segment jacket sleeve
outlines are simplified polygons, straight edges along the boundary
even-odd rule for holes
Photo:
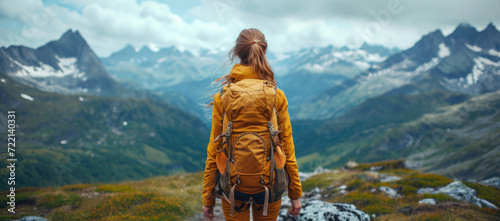
[[[277,92],[276,104],[276,108],[278,112],[278,122],[279,130],[282,131],[279,135],[280,141],[281,139],[283,145],[283,149],[286,155],[286,162],[285,166],[288,173],[290,177],[290,182],[288,188],[288,194],[290,199],[296,199],[302,197],[302,189],[300,179],[299,180],[298,168],[296,160],[294,144],[292,134],[292,129],[288,111],[288,105],[286,97],[282,90],[278,89]]]
[[[204,177],[202,196],[203,204],[204,206],[211,207],[215,205],[215,198],[216,198],[214,190],[215,182],[215,175],[217,170],[216,161],[216,148],[220,143],[213,143],[215,137],[222,133],[222,104],[219,93],[217,93],[214,98],[214,101],[212,117],[212,126],[211,130],[210,139],[207,149],[207,156]]]

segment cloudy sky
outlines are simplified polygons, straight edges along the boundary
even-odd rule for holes
[[[355,0],[317,0],[313,1],[297,0],[167,0],[150,1],[140,0],[115,0],[111,1],[93,0],[1,0],[0,5],[0,46],[23,45],[36,48],[49,41],[57,39],[68,29],[78,30],[98,55],[104,57],[130,43],[137,49],[145,45],[153,49],[161,47],[175,46],[183,50],[198,51],[202,49],[217,50],[228,50],[242,29],[252,27],[258,28],[263,31],[269,43],[269,49],[276,52],[282,52],[311,47],[322,47],[327,45],[357,47],[364,42],[392,47],[407,48],[413,45],[421,36],[440,28],[446,36],[460,23],[467,22],[481,30],[492,21],[496,26],[500,26],[500,1],[496,0]]]

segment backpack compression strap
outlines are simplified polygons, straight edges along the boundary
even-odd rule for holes
[[[235,183],[236,184],[231,186],[230,165],[231,161],[235,161],[234,160],[231,155],[231,135],[233,127],[232,123],[232,121],[227,114],[226,116],[225,110],[223,110],[222,121],[223,127],[226,122],[227,122],[226,131],[217,137],[218,139],[221,135],[224,139],[223,143],[227,143],[227,153],[226,151],[227,158],[226,173],[228,178],[228,184],[230,188],[229,198],[230,204],[230,216],[233,216],[235,208],[235,187],[240,184],[239,173]],[[222,87],[220,91],[221,100],[222,98],[222,94],[224,87]]]

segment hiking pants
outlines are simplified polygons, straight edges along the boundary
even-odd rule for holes
[[[262,205],[257,204],[252,206],[253,221],[276,221],[278,217],[280,211],[281,205],[281,199],[268,205],[268,213],[266,217],[262,215],[263,210],[261,209]],[[250,221],[250,208],[247,209],[240,212],[234,211],[233,217],[230,217],[230,204],[224,200],[222,200],[222,205],[224,213],[225,219],[228,221]],[[239,206],[244,202],[235,199],[235,204]],[[248,207],[245,204],[244,208]],[[256,208],[259,209],[256,212]]]

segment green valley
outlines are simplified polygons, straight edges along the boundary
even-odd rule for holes
[[[17,164],[16,187],[58,186],[75,183],[111,182],[142,179],[153,176],[164,175],[186,171],[198,171],[203,169],[206,144],[208,140],[208,132],[203,123],[197,118],[169,105],[145,92],[132,90],[120,98],[103,97],[88,95],[63,95],[45,92],[17,83],[6,75],[1,74],[2,81],[0,89],[2,121],[6,119],[7,111],[16,110],[16,152]],[[7,173],[6,160],[0,163],[2,175]],[[7,187],[7,182],[2,182],[0,186],[4,191]],[[2,130],[0,136],[7,137],[7,130]],[[6,158],[6,151],[1,158]]]

